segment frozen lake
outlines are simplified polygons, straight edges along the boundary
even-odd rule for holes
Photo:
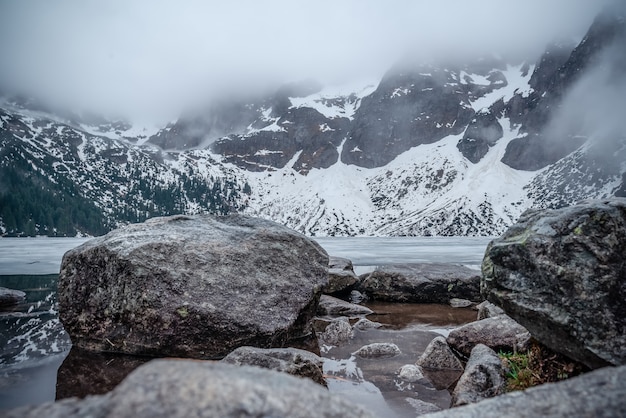
[[[313,237],[330,255],[349,258],[355,266],[373,266],[385,264],[392,264],[434,262],[459,263],[476,267],[480,265],[487,245],[493,238],[487,237]],[[0,238],[0,275],[17,274],[58,274],[62,257],[65,252],[85,242],[88,238],[57,238],[39,237],[37,238]]]
[[[56,309],[56,281],[63,255],[67,251],[80,245],[90,238],[41,238],[0,238],[0,286],[24,290],[27,294],[27,301],[13,310],[0,312],[0,416],[5,409],[27,404],[37,404],[65,396],[63,390],[76,379],[74,375],[65,376],[79,364],[91,369],[98,357],[94,355],[86,359],[70,361],[64,366],[71,344],[59,321]],[[480,237],[397,237],[391,238],[349,237],[314,237],[330,255],[349,258],[353,262],[357,275],[371,270],[377,265],[438,262],[462,264],[476,268],[480,266],[486,247],[492,238]],[[337,377],[329,383],[333,391],[342,392],[348,398],[361,402],[372,397],[375,388],[375,399],[366,404],[382,416],[390,416],[387,402],[393,402],[396,390],[383,393],[365,378],[357,385],[343,384],[345,368],[358,370],[367,377],[369,364],[357,364],[348,354],[358,348],[351,345],[326,355],[339,360],[328,359],[327,365]],[[376,337],[397,340],[407,339],[406,351],[424,346],[436,335],[432,329],[417,330],[408,325],[406,329],[379,331],[387,334]],[[413,319],[415,307],[397,305],[399,311],[388,317]],[[385,378],[393,383],[394,373],[398,365],[394,363],[388,366],[392,373]],[[463,313],[455,310],[441,314],[447,319]],[[109,358],[98,374],[109,373]],[[420,306],[432,318],[432,307]],[[464,323],[468,319],[463,317],[448,324]],[[386,311],[392,308],[383,306],[374,309]],[[354,344],[366,343],[356,338]],[[413,358],[402,359],[413,363]],[[423,317],[425,313],[420,311],[418,317]],[[77,396],[72,392],[67,396]],[[438,402],[448,402],[446,398]]]

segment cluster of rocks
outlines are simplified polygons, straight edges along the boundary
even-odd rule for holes
[[[319,338],[319,345],[339,346],[352,338],[355,332],[382,326],[365,318],[372,310],[336,297],[359,297],[391,301],[465,304],[488,299],[478,305],[477,320],[433,339],[420,357],[397,372],[406,383],[427,379],[435,387],[450,390],[454,409],[439,412],[432,416],[499,416],[514,412],[518,416],[594,414],[611,417],[626,409],[624,390],[626,327],[624,251],[626,247],[626,199],[587,202],[561,210],[527,212],[518,223],[488,247],[480,274],[458,266],[434,265],[386,266],[357,278],[348,259],[330,258],[315,241],[271,222],[237,215],[224,217],[182,216],[154,219],[143,224],[129,226],[83,244],[64,256],[59,281],[60,317],[74,344],[83,349],[160,357],[172,356],[222,361],[153,360],[135,370],[119,386],[107,394],[8,411],[8,416],[187,416],[199,414],[217,416],[372,416],[324,388],[323,359],[311,352],[289,347],[306,338]],[[503,394],[506,370],[495,351],[526,351],[532,338],[593,369],[613,365],[562,383],[547,385],[516,394]],[[365,359],[394,357],[400,352],[393,343],[366,344],[351,354]],[[439,409],[414,398],[423,413]]]

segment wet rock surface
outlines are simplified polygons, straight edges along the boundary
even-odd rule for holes
[[[506,313],[528,329],[534,337],[551,349],[594,368],[609,364],[614,365],[626,364],[626,302],[626,265],[623,260],[626,249],[626,199],[616,198],[608,200],[585,201],[574,206],[555,210],[529,210],[501,237],[489,244],[482,266],[483,278],[481,285],[484,297],[504,309]]]
[[[328,295],[322,295],[320,298],[317,310],[317,314],[323,316],[348,316],[352,317],[357,316],[364,316],[373,313],[373,311],[365,306],[348,302]]]
[[[396,302],[425,303],[440,303],[447,304],[453,298],[467,299],[473,301],[481,301],[480,288],[480,272],[460,265],[441,263],[424,263],[420,264],[409,264],[381,266],[365,277],[358,286],[358,290],[366,294],[370,299]]]
[[[153,219],[141,224],[134,224],[89,241],[64,255],[59,278],[59,305],[60,317],[74,344],[84,349],[144,355],[207,358],[222,357],[238,346],[252,345],[264,348],[283,346],[289,341],[311,333],[311,324],[323,286],[327,283],[328,255],[317,243],[287,228],[269,221],[239,215],[221,216],[177,216]]]
[[[623,416],[623,412],[626,408],[625,386],[626,366],[619,367],[607,367],[576,377],[561,382],[542,385],[522,391],[513,392],[482,401],[478,403],[459,407],[423,416],[429,418],[498,418],[508,416],[524,418],[531,418],[543,416],[556,417],[595,417],[610,418]]]
[[[358,278],[353,269],[353,265],[351,260],[344,258],[331,256],[329,260],[329,280],[327,285],[323,287],[323,292],[327,294],[348,293],[358,281]]]
[[[89,397],[83,400],[72,398],[59,402],[9,411],[5,416],[9,418],[90,416],[95,417],[128,417],[136,418],[205,416],[236,417],[369,417],[373,416],[357,406],[329,393],[325,388],[306,379],[296,378],[287,374],[261,368],[204,361],[184,360],[153,360],[133,372],[109,394]]]

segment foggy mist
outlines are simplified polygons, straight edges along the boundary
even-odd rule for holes
[[[399,0],[391,2],[360,0],[302,2],[283,0],[264,1],[246,0],[226,2],[192,0],[178,1],[120,0],[106,1],[84,0],[36,0],[16,1],[0,0],[0,92],[10,93],[21,92],[48,100],[53,104],[159,122],[174,119],[185,108],[224,92],[260,89],[272,84],[312,77],[324,83],[354,82],[359,79],[378,79],[400,56],[428,57],[434,54],[497,53],[536,59],[548,43],[555,40],[580,40],[596,14],[608,2],[595,0],[530,0],[519,2],[496,0]]]

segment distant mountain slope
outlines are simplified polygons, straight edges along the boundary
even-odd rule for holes
[[[626,38],[624,6],[598,17],[579,45],[556,44],[549,46],[537,62],[508,62],[496,57],[478,58],[469,62],[398,63],[379,81],[339,87],[322,86],[310,81],[285,85],[270,94],[224,98],[184,116],[153,135],[128,124],[92,118],[63,117],[32,102],[5,101],[0,106],[0,230],[3,235],[51,235],[98,234],[120,224],[173,213],[227,213],[233,211],[269,218],[309,235],[498,235],[530,207],[559,207],[584,199],[626,194],[626,129],[622,118],[626,100]]]
[[[120,224],[142,221],[149,217],[166,214],[207,212],[222,213],[241,209],[244,185],[240,185],[233,172],[221,166],[205,151],[193,151],[183,154],[166,154],[153,147],[139,147],[124,140],[92,135],[79,128],[35,112],[13,108],[9,111],[6,107],[0,110],[0,229],[3,235],[30,235],[73,236],[77,234],[99,235]]]

